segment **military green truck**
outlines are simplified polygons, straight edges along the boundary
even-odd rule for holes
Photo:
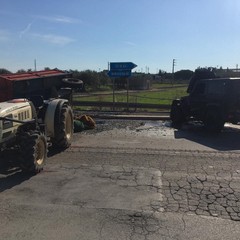
[[[212,70],[204,70],[200,69],[195,71],[193,78],[191,80],[187,92],[190,94],[179,99],[173,100],[171,107],[170,117],[172,122],[172,126],[176,128],[181,128],[182,124],[191,121],[201,121],[204,125],[207,130],[211,132],[220,132],[223,128],[225,123],[229,122],[233,124],[238,124],[240,121],[240,78],[218,78]]]

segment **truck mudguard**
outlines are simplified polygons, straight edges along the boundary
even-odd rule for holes
[[[64,99],[55,99],[51,101],[50,101],[47,108],[44,121],[46,126],[46,128],[45,133],[47,137],[54,137],[54,131],[55,113],[57,108],[59,104],[68,103],[68,100]]]

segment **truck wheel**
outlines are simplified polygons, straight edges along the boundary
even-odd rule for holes
[[[204,125],[207,131],[214,133],[218,133],[223,129],[224,125],[224,121],[222,117],[220,112],[216,109],[209,109],[206,113],[204,121]]]
[[[28,132],[23,135],[20,139],[21,143],[20,142],[20,147],[22,159],[21,165],[23,170],[28,172],[37,173],[41,171],[46,161],[47,155],[47,142],[46,137],[38,132],[34,131],[32,132]]]
[[[184,117],[182,111],[181,106],[179,102],[174,100],[171,107],[170,116],[172,123],[172,125],[174,128],[181,129],[182,125],[184,121]]]
[[[70,146],[72,141],[73,133],[73,112],[71,107],[66,103],[62,104],[64,105],[59,105],[57,108],[55,115],[54,137],[52,140],[54,146],[58,148],[66,148]]]

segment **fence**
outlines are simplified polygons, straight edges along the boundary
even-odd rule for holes
[[[167,104],[152,104],[144,103],[146,104],[140,103],[134,103],[114,102],[108,102],[90,101],[73,101],[73,106],[76,108],[85,106],[94,108],[98,110],[106,109],[107,108],[114,111],[122,109],[123,110],[130,111],[131,108],[133,111],[137,111],[137,109],[142,109],[147,110],[151,109],[153,111],[169,111],[171,105]]]

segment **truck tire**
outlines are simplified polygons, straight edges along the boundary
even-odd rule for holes
[[[33,173],[37,173],[40,172],[45,164],[47,156],[47,142],[46,137],[42,134],[36,131],[30,131],[32,132],[27,132],[23,134],[20,138],[21,143],[20,144],[21,158],[22,156],[21,166],[23,170],[29,172]]]
[[[220,111],[217,109],[208,109],[205,115],[205,118],[203,122],[204,124],[205,129],[210,132],[214,133],[218,133],[223,129],[224,125],[224,121]]]
[[[66,103],[61,104],[57,108],[55,113],[54,126],[54,137],[52,140],[53,146],[57,148],[67,148],[71,145],[73,134],[73,113],[72,108]]]
[[[174,100],[172,103],[170,114],[170,117],[172,122],[172,126],[177,129],[181,129],[182,125],[184,121],[184,117],[182,111],[181,106],[179,101]]]

